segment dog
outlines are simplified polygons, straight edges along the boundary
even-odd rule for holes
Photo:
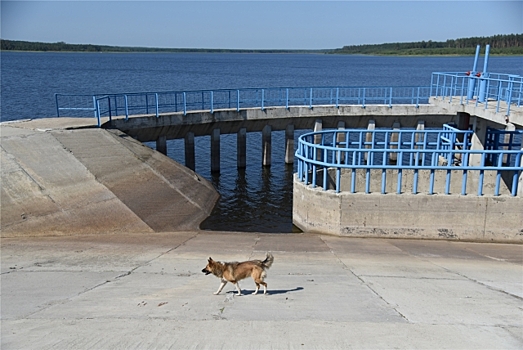
[[[218,290],[213,294],[218,295],[229,281],[234,284],[238,292],[236,295],[242,295],[240,286],[238,282],[241,280],[251,276],[256,284],[256,288],[253,295],[257,294],[261,284],[264,288],[264,294],[267,294],[267,285],[264,281],[267,275],[265,270],[270,268],[273,264],[274,258],[272,254],[268,253],[267,252],[265,260],[253,260],[241,262],[224,262],[214,261],[210,256],[206,267],[201,271],[207,275],[212,273],[214,275],[222,279]]]

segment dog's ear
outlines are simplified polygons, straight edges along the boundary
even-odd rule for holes
[[[209,256],[208,262],[212,262],[214,260],[210,257]]]

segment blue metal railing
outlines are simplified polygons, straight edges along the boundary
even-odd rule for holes
[[[511,131],[505,130],[500,130],[491,128],[487,128],[487,135],[485,145],[485,150],[499,150],[503,149],[508,150],[519,150],[523,148],[523,130],[515,130]],[[502,161],[503,164],[514,165],[517,160],[510,154],[506,154]],[[491,164],[498,164],[498,154],[492,153],[487,157],[487,161]]]
[[[453,72],[434,72],[431,78],[431,88],[430,95],[433,97],[438,97],[452,101],[459,98],[460,104],[467,104],[474,103],[476,107],[481,104],[484,109],[495,108],[496,112],[500,112],[501,108],[505,109],[505,115],[509,117],[511,108],[516,107],[521,107],[523,103],[523,77],[518,75],[514,75],[495,73]]]
[[[479,171],[477,196],[483,195],[484,172],[496,172],[494,195],[499,196],[502,172],[510,172],[512,181],[510,191],[512,197],[517,195],[518,178],[523,168],[522,160],[523,150],[470,150],[470,135],[472,131],[455,129],[447,125],[442,130],[366,130],[360,129],[332,130],[308,133],[299,137],[296,155],[298,166],[297,176],[300,181],[315,188],[319,182],[325,191],[329,189],[329,169],[335,173],[333,179],[335,192],[340,193],[341,187],[342,168],[351,171],[350,193],[356,193],[356,169],[363,169],[365,173],[365,193],[370,193],[371,177],[371,170],[381,171],[381,193],[386,193],[387,169],[395,170],[397,175],[397,193],[401,194],[403,170],[413,170],[413,178],[412,193],[418,193],[418,173],[421,169],[430,171],[428,194],[434,194],[435,172],[440,171],[445,173],[445,194],[450,194],[451,178],[452,171],[461,171],[461,195],[467,195],[468,171]],[[474,155],[480,155],[480,165],[470,165],[469,157]],[[503,164],[503,160],[510,156],[513,160],[512,165]],[[324,176],[319,181],[318,176]]]
[[[221,109],[237,109],[256,108],[304,106],[311,108],[322,105],[326,106],[357,105],[364,108],[368,105],[375,104],[392,106],[399,104],[415,105],[428,104],[431,97],[453,100],[458,99],[461,104],[475,103],[476,105],[483,104],[485,109],[495,107],[497,113],[504,107],[506,116],[510,115],[511,108],[523,106],[523,76],[493,73],[444,73],[436,72],[432,74],[430,87],[299,87],[224,89],[212,90],[145,92],[93,95],[55,94],[57,117],[65,113],[69,116],[78,117],[95,116],[100,127],[102,117],[125,116],[126,120],[131,115],[150,115],[158,117],[162,114],[179,112],[185,115],[192,111],[207,111],[211,113]]]
[[[182,112],[184,115],[191,111],[207,111],[212,113],[220,109],[237,109],[255,108],[280,107],[307,106],[311,108],[322,105],[338,107],[342,105],[358,105],[363,108],[371,104],[383,104],[391,107],[396,104],[406,104],[418,106],[422,104],[428,104],[430,87],[286,87],[282,88],[256,88],[189,91],[174,91],[129,93],[94,95],[79,95],[55,94],[57,117],[67,112],[68,116],[85,117],[94,112],[100,126],[102,117],[125,116],[126,120],[130,115],[152,115],[157,117],[164,113]]]

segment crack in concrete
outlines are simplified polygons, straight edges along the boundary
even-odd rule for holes
[[[28,318],[55,305],[62,305],[68,303],[73,298],[77,297],[101,287],[105,285],[128,276],[138,269],[167,254],[185,244],[192,239],[198,236],[199,233],[196,234],[188,238],[179,244],[173,247],[153,258],[136,266],[130,270],[122,273],[112,278],[88,288],[85,289],[73,296],[67,297],[63,299],[54,301],[49,303],[40,309],[31,313],[21,316],[20,319]],[[26,271],[29,273],[33,272],[38,273],[42,271]],[[81,271],[73,271],[76,272],[83,272]]]
[[[351,268],[346,265],[322,237],[319,237],[323,242],[330,250],[339,263],[345,268],[343,269],[350,271],[352,275],[353,275],[376,296],[392,309],[403,319],[408,323],[412,324],[412,322],[402,313],[393,305],[390,303],[364,280],[361,276],[355,273]]]
[[[497,288],[470,277],[460,273],[461,272],[453,271],[443,266],[437,265],[439,264],[434,263],[434,265],[438,266],[443,269],[449,272],[459,276],[467,280],[480,285],[489,289],[509,296],[515,298],[519,300],[523,300],[523,297],[513,294],[502,289]]]

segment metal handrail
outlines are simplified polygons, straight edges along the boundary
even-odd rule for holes
[[[451,101],[458,97],[461,104],[474,102],[475,104],[484,103],[486,109],[495,101],[496,113],[500,110],[502,101],[506,104],[506,116],[510,115],[511,106],[520,107],[523,103],[523,77],[515,75],[488,73],[478,76],[461,72],[442,73],[436,72],[432,74],[430,86],[405,86],[385,87],[381,86],[355,87],[290,87],[227,89],[185,91],[134,92],[128,93],[86,95],[64,94],[54,94],[58,118],[65,110],[77,116],[87,116],[83,112],[94,113],[100,126],[102,117],[124,116],[127,120],[130,115],[152,115],[158,118],[160,114],[178,112],[185,114],[192,111],[214,112],[223,109],[234,109],[238,111],[249,108],[260,108],[281,107],[306,106],[310,108],[321,105],[326,106],[354,105],[364,107],[374,104],[393,106],[399,104],[415,105],[428,104],[430,97],[439,97]]]
[[[336,170],[335,183],[335,190],[338,194],[341,189],[341,169],[351,169],[353,173],[351,188],[351,193],[355,192],[354,172],[358,169],[366,169],[365,193],[370,193],[370,170],[382,170],[381,192],[385,194],[386,170],[391,169],[398,171],[398,180],[397,193],[401,194],[401,178],[402,170],[415,170],[415,179],[413,193],[417,193],[417,172],[422,169],[431,171],[429,182],[429,194],[434,194],[434,171],[446,171],[445,195],[450,193],[451,171],[462,171],[462,195],[466,195],[467,171],[479,171],[480,178],[477,195],[481,196],[483,192],[483,179],[485,170],[496,172],[496,181],[494,195],[499,196],[501,171],[513,172],[511,195],[517,196],[518,177],[523,169],[522,159],[523,150],[470,150],[469,136],[471,131],[452,132],[449,138],[444,136],[450,130],[374,130],[348,129],[346,130],[331,130],[309,133],[299,136],[296,154],[299,181],[316,187],[316,175],[323,169],[323,189],[327,191],[327,169]],[[473,155],[480,155],[480,165],[471,165],[468,158]],[[395,132],[399,141],[391,141],[387,138]],[[502,159],[513,158],[513,164],[504,164]],[[389,161],[390,155],[394,155],[397,162],[393,163]],[[384,141],[376,142],[378,134],[382,136]],[[495,163],[490,163],[488,159],[496,159]],[[338,141],[340,136],[346,141]]]
[[[428,103],[430,87],[388,87],[371,86],[367,87],[289,87],[267,88],[224,89],[210,90],[146,92],[92,95],[54,94],[57,108],[57,116],[61,115],[63,111],[77,112],[93,110],[100,126],[102,117],[125,116],[126,120],[131,115],[150,115],[158,117],[160,114],[181,112],[185,115],[191,111],[206,111],[211,113],[223,109],[234,109],[238,111],[249,108],[259,108],[263,110],[270,107],[281,107],[290,108],[296,106],[306,106],[311,109],[315,106],[333,106],[337,108],[342,105],[358,105],[364,108],[368,105],[376,104],[392,106],[398,104],[419,105]],[[88,106],[92,100],[92,107]]]
[[[523,103],[523,77],[518,75],[513,75],[500,73],[450,72],[433,72],[431,79],[431,97],[439,97],[446,99],[450,102],[454,99],[459,98],[460,104],[466,104],[473,103],[477,106],[483,104],[485,110],[494,105],[497,114],[503,106],[506,108],[505,116],[509,116],[512,106],[521,107]]]

